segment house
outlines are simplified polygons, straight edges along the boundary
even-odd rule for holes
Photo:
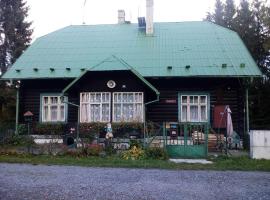
[[[198,123],[207,123],[214,128],[225,128],[216,124],[220,119],[220,124],[224,124],[222,117],[217,116],[216,112],[227,105],[231,107],[234,129],[242,138],[248,128],[248,92],[246,84],[255,77],[260,77],[261,73],[252,57],[236,32],[206,21],[190,22],[153,23],[153,9],[150,4],[147,8],[146,20],[140,17],[137,25],[125,21],[123,11],[119,11],[119,23],[107,25],[72,25],[48,34],[37,39],[3,76],[3,80],[20,80],[19,96],[18,123],[24,123],[23,113],[30,110],[34,115],[33,122],[59,122],[76,123],[79,118],[80,123],[103,122],[140,122],[151,121],[159,123],[167,122]],[[65,96],[64,102],[60,96]],[[71,102],[77,106],[65,102]]]

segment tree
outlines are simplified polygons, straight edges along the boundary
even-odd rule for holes
[[[27,22],[26,17],[28,16],[28,12],[29,8],[25,5],[27,4],[22,0],[0,0],[0,42],[1,40],[0,47],[0,69],[2,73],[6,71],[8,66],[14,63],[15,61],[29,45],[31,41],[32,30],[30,27],[32,22]]]
[[[26,4],[23,0],[0,0],[0,72],[0,76],[6,71],[9,66],[15,62],[15,61],[23,52],[29,45],[31,41],[32,30],[30,27],[32,22],[27,22],[26,18],[27,18],[29,9]],[[0,84],[0,121],[7,121],[14,120],[15,100],[15,92],[14,88],[7,87],[6,83],[2,81]]]
[[[232,30],[234,29],[234,18],[236,14],[236,10],[234,2],[234,0],[226,0],[224,7],[224,23],[225,27],[226,27]]]
[[[264,79],[256,79],[249,85],[250,93],[250,112],[251,116],[250,120],[252,128],[270,128],[270,119],[269,115],[270,111],[269,103],[270,91],[270,9],[269,4],[267,7],[266,1],[258,0],[253,0],[251,5],[248,0],[241,0],[239,6],[235,10],[234,1],[232,0],[226,0],[224,6],[224,10],[222,13],[217,7],[220,8],[220,2],[216,1],[216,7],[214,14],[207,13],[207,18],[205,19],[220,25],[233,30],[237,32],[249,50],[254,59],[264,74]],[[220,23],[221,19],[225,20],[221,23]]]
[[[216,0],[215,6],[215,10],[214,13],[210,14],[212,13],[208,12],[205,20],[210,21],[219,25],[224,26],[224,4],[220,1],[222,0]]]

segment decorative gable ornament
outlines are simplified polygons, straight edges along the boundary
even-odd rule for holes
[[[116,85],[115,81],[111,80],[110,79],[107,83],[107,86],[112,89],[113,87],[114,89]]]

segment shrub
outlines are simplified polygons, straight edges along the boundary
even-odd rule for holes
[[[2,142],[3,145],[20,146],[30,146],[35,144],[34,141],[34,139],[32,137],[28,136],[12,135],[12,136],[4,138]]]
[[[143,131],[143,123],[133,122],[119,122],[115,123],[112,123],[112,126],[114,138],[118,137],[125,138],[129,138],[130,135],[135,135],[139,137],[142,135]],[[104,138],[106,133],[105,129],[106,127],[106,123],[94,122],[92,123],[81,123],[80,126],[80,133],[84,135],[91,135],[94,137],[98,135],[100,137]]]
[[[130,149],[134,146],[136,146],[138,148],[142,148],[142,145],[140,140],[131,139],[129,142],[129,149]]]
[[[146,158],[153,159],[157,159],[164,160],[168,159],[168,155],[166,151],[162,148],[153,147],[149,148],[146,148],[145,150],[145,154]]]
[[[89,156],[99,156],[99,155],[102,151],[103,149],[101,145],[97,144],[92,144],[88,145],[85,149],[86,151],[86,155]]]
[[[64,123],[37,123],[34,128],[34,132],[35,134],[48,135],[60,135],[64,133],[64,129],[65,125]]]
[[[28,132],[27,124],[19,124],[18,127],[18,134],[21,135],[26,135]]]
[[[126,160],[136,160],[144,158],[145,154],[143,149],[142,151],[142,149],[135,146],[132,147],[132,148],[124,152],[123,153],[122,157]]]
[[[106,124],[107,123],[96,122],[92,122],[94,123],[81,123],[80,126],[80,134],[85,135],[92,135],[94,137],[96,135],[98,135],[105,130]]]

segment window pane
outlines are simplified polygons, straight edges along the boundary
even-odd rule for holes
[[[100,103],[101,101],[101,93],[96,93],[96,97],[95,102]]]
[[[127,93],[123,93],[122,100],[122,102],[128,102],[128,97]]]
[[[60,120],[63,121],[65,120],[65,111],[64,106],[61,106],[60,109],[60,114],[61,112],[60,116]]]
[[[117,95],[117,102],[122,102],[122,95],[123,94],[119,93]]]
[[[95,102],[95,95],[96,94],[92,93],[90,95],[90,102]]]
[[[109,104],[103,104],[102,107],[102,120],[103,122],[107,122],[110,121],[110,115]]]
[[[90,111],[91,120],[92,122],[96,122],[100,121],[100,106],[96,104],[91,104]]]
[[[198,121],[199,120],[198,117],[198,106],[190,106],[190,121],[195,122],[193,121]]]
[[[125,121],[133,121],[133,115],[134,111],[133,104],[123,104],[123,110],[122,114],[124,122]]]
[[[141,121],[139,122],[143,121],[143,113],[142,104],[135,104],[134,119],[136,121]]]
[[[89,106],[86,104],[82,104],[81,113],[81,121],[84,122],[89,122],[89,116],[88,118],[89,114]]]
[[[42,120],[46,121],[50,120],[48,118],[48,106],[44,106],[44,111],[43,109],[44,112],[43,117],[44,115],[44,119]]]
[[[143,95],[143,93],[139,93],[139,102],[142,103],[144,102]]]
[[[203,121],[207,121],[207,117],[206,106],[201,106],[201,120]]]
[[[114,93],[113,96],[113,100],[114,102],[118,102],[117,97],[117,93]]]
[[[187,106],[182,106],[181,113],[182,111],[181,117],[181,121],[187,121]]]
[[[107,103],[109,102],[109,93],[102,93],[102,102]]]
[[[52,107],[51,105],[51,121],[57,121],[57,110],[58,106],[53,105]]]
[[[121,121],[121,104],[114,104],[114,121],[119,121],[117,122]]]
[[[110,101],[110,93],[107,93],[106,96],[106,102],[110,103],[111,99]]]
[[[133,95],[133,93],[128,93],[127,95],[128,97],[127,102],[131,102],[130,103],[134,102]]]
[[[44,104],[48,104],[48,97],[44,97]]]
[[[191,103],[193,103],[194,102],[193,97],[194,96],[189,96],[190,102]]]
[[[182,103],[187,103],[187,96],[182,96]]]
[[[194,103],[197,104],[198,104],[198,96],[194,96]]]
[[[51,97],[51,104],[57,104],[58,102],[58,97]]]
[[[205,104],[206,102],[206,96],[200,96],[200,103],[201,103]]]
[[[82,97],[83,97],[82,100],[82,102],[88,102],[89,100],[89,93],[84,93]]]

